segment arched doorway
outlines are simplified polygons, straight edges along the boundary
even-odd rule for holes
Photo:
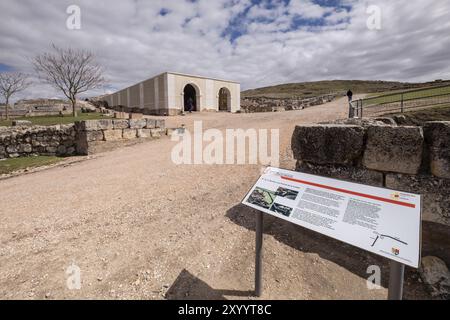
[[[184,111],[193,111],[197,111],[197,98],[198,94],[195,87],[191,84],[187,84],[184,88],[183,92],[184,100]],[[190,104],[192,104],[192,109],[190,110]]]
[[[218,107],[219,111],[230,111],[231,109],[231,95],[230,90],[224,87],[219,90],[218,103]]]

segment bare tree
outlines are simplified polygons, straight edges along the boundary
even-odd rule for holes
[[[76,108],[76,98],[78,94],[101,87],[105,81],[102,75],[103,71],[101,67],[95,62],[95,58],[93,53],[89,51],[81,49],[62,49],[52,44],[53,51],[44,53],[35,57],[33,60],[34,67],[40,78],[57,89],[62,91],[72,104],[73,116],[77,117]]]
[[[4,99],[6,104],[5,109],[6,119],[9,119],[8,108],[9,110],[9,103],[11,96],[19,92],[24,90],[29,87],[30,83],[27,76],[25,74],[14,72],[2,72],[0,75],[0,94]]]

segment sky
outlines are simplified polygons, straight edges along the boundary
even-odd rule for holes
[[[418,82],[450,78],[450,1],[444,0],[232,0],[50,0],[43,1],[26,0],[1,0],[0,5],[0,72],[18,71],[29,74],[34,84],[17,98],[62,97],[59,92],[39,81],[30,63],[31,58],[50,49],[52,43],[61,47],[83,48],[92,51],[103,68],[107,84],[104,88],[88,92],[87,96],[108,93],[131,85],[165,71],[193,74],[239,81],[243,89],[253,88],[285,83],[340,79],[382,80]],[[80,8],[80,29],[67,28],[67,20],[74,21],[66,9],[73,4]]]

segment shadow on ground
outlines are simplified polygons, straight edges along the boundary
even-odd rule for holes
[[[242,297],[250,297],[254,295],[253,291],[226,290],[216,289],[213,288],[206,283],[190,273],[188,270],[183,269],[167,292],[166,295],[166,299],[171,300],[196,300],[201,299],[203,300],[207,299],[214,300],[226,300],[225,296]]]
[[[389,272],[389,261],[383,257],[373,254],[299,226],[278,218],[265,214],[264,217],[264,234],[273,236],[277,240],[291,247],[306,253],[316,253],[323,259],[333,262],[364,279],[368,278],[370,274],[366,273],[368,266],[373,265],[381,266],[382,280],[381,286],[388,288]],[[422,283],[418,281],[419,276],[417,270],[407,267],[405,271],[404,299],[431,299],[428,291]],[[238,225],[255,232],[255,216],[256,210],[241,204],[238,204],[227,211],[226,216],[232,221]],[[266,259],[265,263],[270,263]]]

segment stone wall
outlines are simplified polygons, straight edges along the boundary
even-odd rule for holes
[[[104,151],[121,145],[133,143],[140,139],[159,138],[165,133],[165,121],[158,119],[147,119],[113,119],[91,120],[83,121],[75,123],[77,134],[77,153],[83,155]]]
[[[71,125],[61,125],[44,127],[42,126],[29,127],[25,128],[23,127],[5,128],[0,130],[0,159],[7,158],[12,158],[36,155],[52,155],[65,156],[74,155],[76,151],[76,132],[73,124]]]
[[[298,110],[317,105],[320,105],[325,103],[330,102],[336,98],[339,94],[332,94],[328,95],[308,98],[281,98],[259,97],[249,97],[241,99],[241,108],[242,112],[248,113],[261,112],[272,112],[281,111]]]
[[[424,208],[423,216],[425,220],[450,225],[450,122],[426,122],[424,127],[388,125],[376,122],[358,124],[333,124],[301,125],[296,127],[292,139],[292,147],[294,156],[297,161],[297,170],[317,174],[360,182],[376,186],[398,189],[403,191],[422,194],[424,198]]]
[[[296,127],[292,137],[292,146],[294,157],[297,161],[296,170],[302,172],[357,182],[374,186],[383,187],[422,195],[423,207],[422,215],[423,221],[423,241],[424,249],[427,253],[439,256],[450,263],[450,122],[439,121],[426,123],[423,127],[388,125],[377,121],[352,119],[345,124],[332,124],[300,125]]]
[[[143,139],[154,138],[160,138],[165,132],[165,125],[164,120],[150,119],[131,120],[125,119],[104,119],[100,120],[90,120],[77,122],[69,125],[21,127],[6,127],[0,128],[0,159],[7,158],[12,158],[37,155],[53,155],[60,156],[85,155],[104,151],[127,144],[134,143]]]
[[[68,115],[72,114],[72,108],[70,103],[71,102],[57,99],[37,99],[33,100],[20,100],[12,106],[8,107],[8,115],[10,118],[25,117],[46,116],[61,115],[59,114]],[[76,109],[85,112],[96,112],[96,107],[92,104],[85,101],[77,101]],[[5,118],[6,114],[6,107],[0,105],[0,119]]]

